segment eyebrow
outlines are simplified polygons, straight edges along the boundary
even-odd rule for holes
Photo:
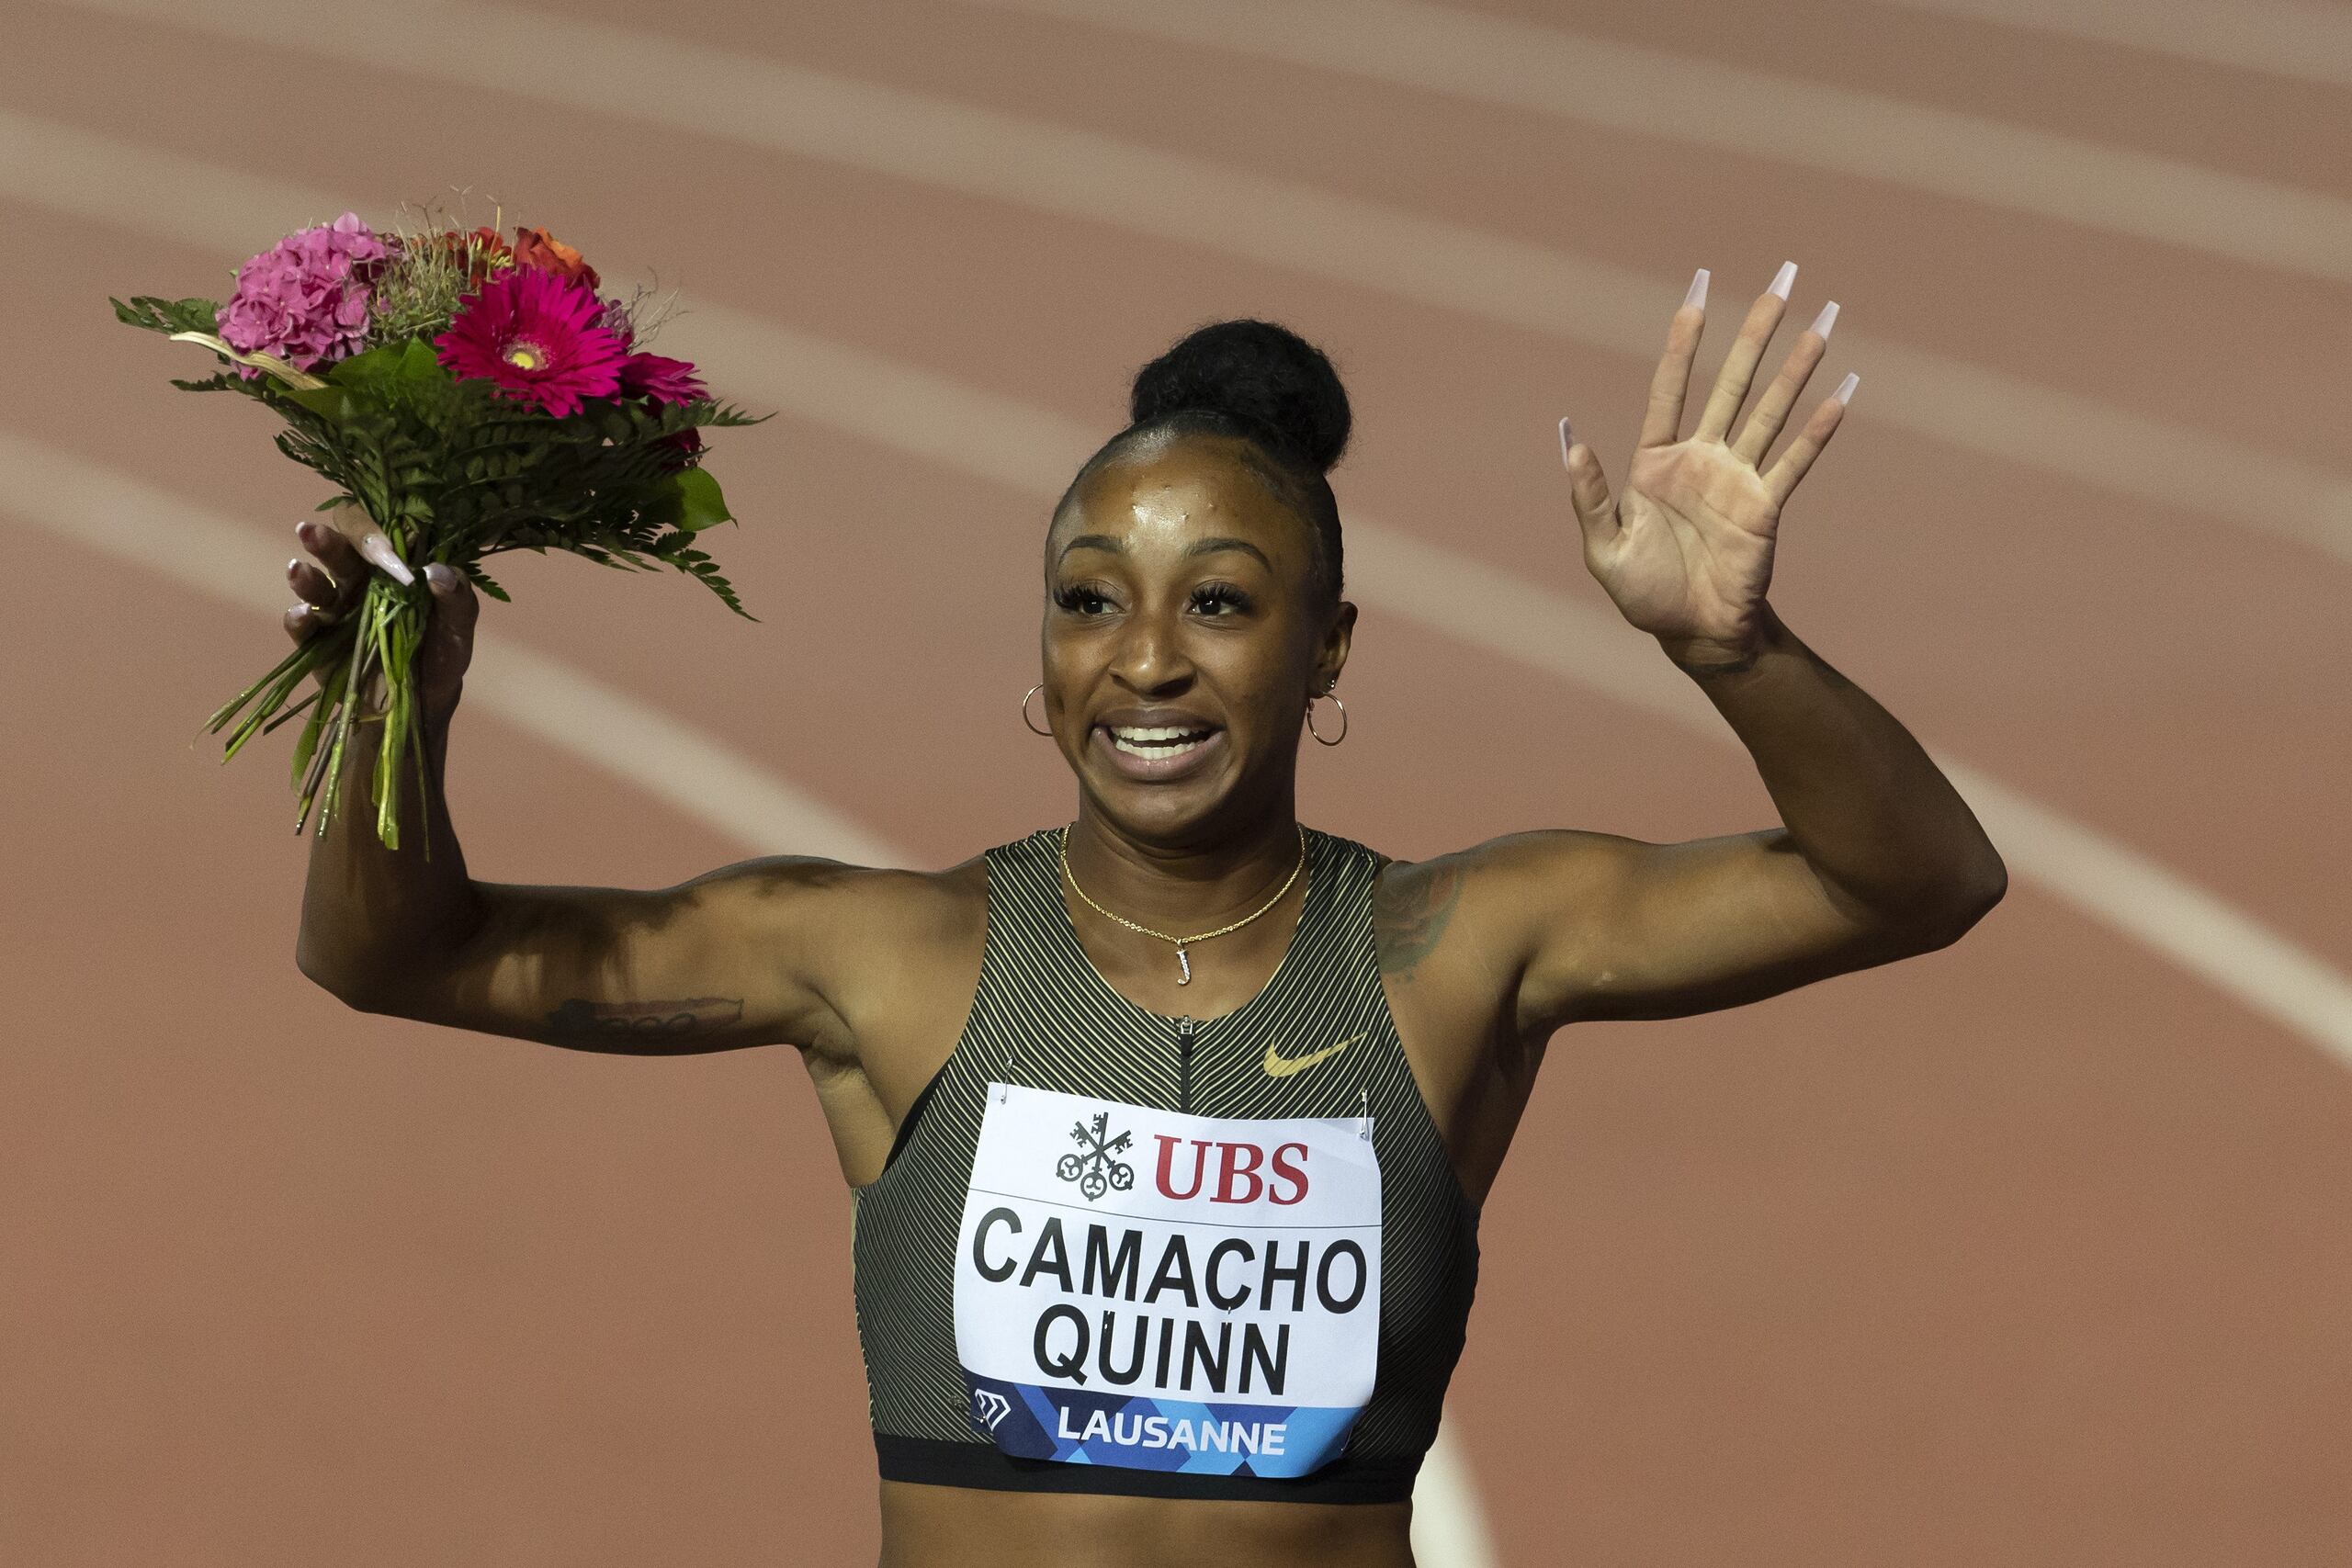
[[[1189,558],[1228,551],[1244,552],[1254,558],[1270,571],[1273,570],[1270,559],[1261,548],[1248,540],[1231,536],[1215,536],[1196,541],[1185,553]],[[1125,554],[1127,548],[1124,540],[1104,534],[1088,534],[1075,536],[1067,542],[1057,559],[1078,549],[1090,548],[1114,554]]]

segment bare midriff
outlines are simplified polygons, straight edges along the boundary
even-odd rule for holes
[[[882,1538],[881,1568],[1196,1568],[1206,1562],[1224,1568],[1414,1568],[1409,1541],[1410,1505],[1235,1502],[994,1491],[885,1481],[880,1483]]]

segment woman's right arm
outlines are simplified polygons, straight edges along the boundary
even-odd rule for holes
[[[402,792],[400,851],[386,850],[376,832],[369,782],[380,725],[358,726],[346,748],[338,811],[313,840],[297,956],[302,973],[356,1009],[583,1050],[680,1055],[782,1042],[852,1054],[848,1023],[826,996],[825,976],[857,940],[888,935],[873,929],[921,878],[808,859],[773,857],[739,863],[668,889],[647,890],[484,884],[470,878],[442,793],[448,731],[470,655],[478,601],[462,574],[439,566],[426,569],[434,603],[417,671],[426,734],[425,788]],[[370,567],[333,526],[306,521],[297,534],[316,559],[289,562],[289,581],[303,601],[288,611],[285,626],[298,641],[318,633],[332,615],[356,612]]]

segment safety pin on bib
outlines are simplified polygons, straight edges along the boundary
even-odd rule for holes
[[[1369,1113],[1367,1087],[1360,1085],[1360,1137],[1367,1141],[1371,1139],[1373,1134],[1372,1122]]]

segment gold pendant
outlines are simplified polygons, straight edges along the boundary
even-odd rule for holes
[[[1179,981],[1180,986],[1189,985],[1192,978],[1188,957],[1184,947],[1181,944],[1176,948],[1182,972],[1182,976]]]

